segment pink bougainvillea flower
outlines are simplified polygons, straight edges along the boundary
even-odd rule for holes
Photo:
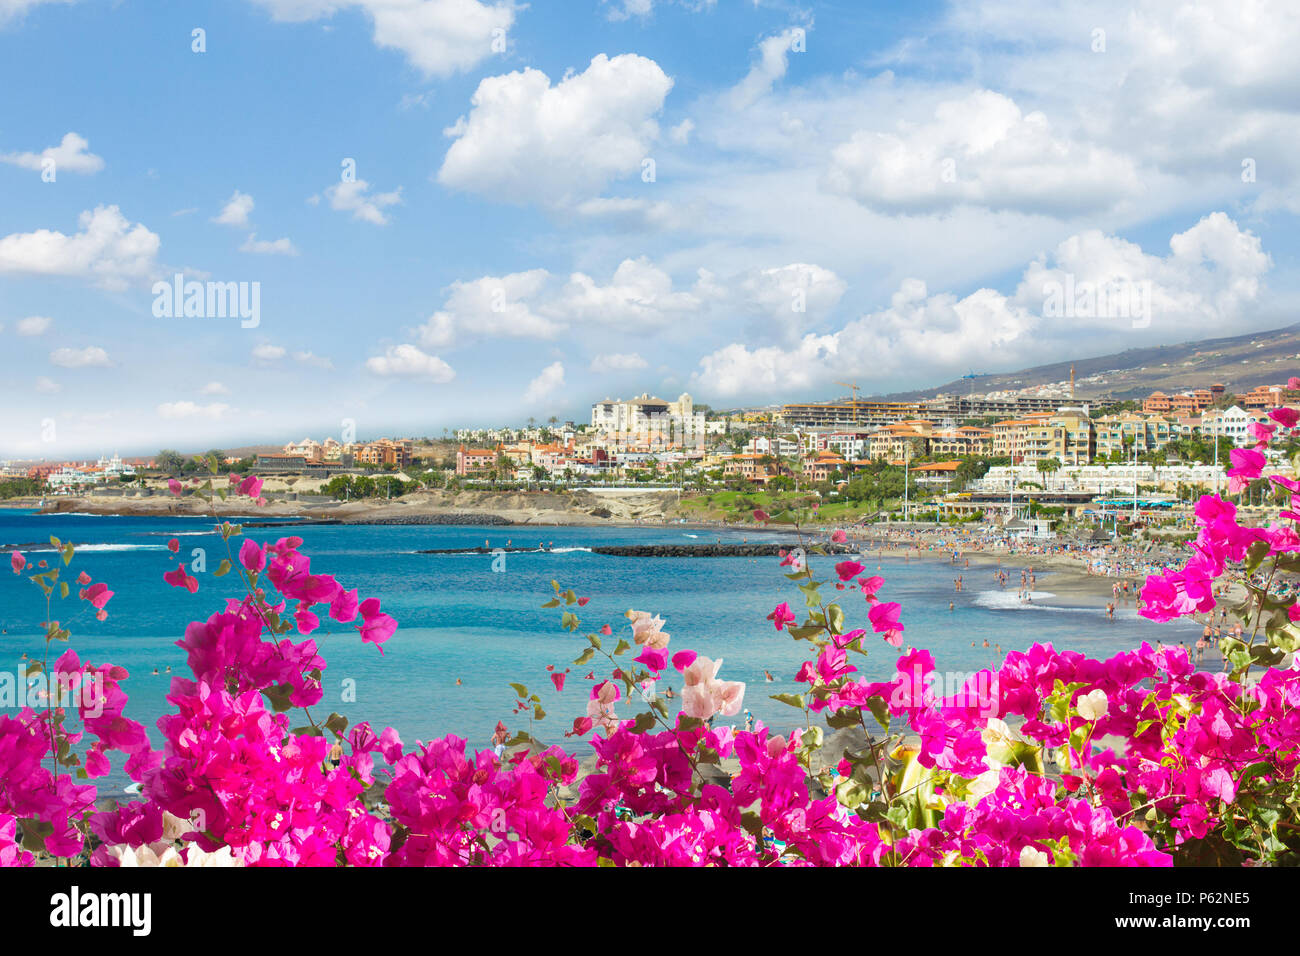
[[[753,509],[753,516],[756,521],[765,522],[769,520],[770,516],[766,512],[761,509]]]
[[[167,549],[174,554],[179,552],[180,543],[178,539],[172,538],[167,543]]]
[[[872,576],[867,578],[860,578],[858,582],[862,591],[866,596],[871,597],[875,595],[885,584],[883,577],[877,576]]]
[[[198,589],[198,583],[197,579],[187,574],[185,570],[185,563],[180,563],[176,568],[171,571],[164,573],[163,577],[166,582],[176,587],[182,587],[194,594]]]
[[[646,646],[642,653],[633,660],[644,665],[650,670],[657,673],[665,670],[668,665],[668,657],[667,650]]]
[[[266,555],[262,548],[251,539],[245,539],[239,551],[239,561],[247,570],[259,572],[266,567]]]
[[[259,498],[263,484],[263,480],[255,476],[250,475],[242,480],[239,486],[239,494],[252,498]]]
[[[574,736],[583,736],[593,728],[593,720],[588,717],[579,717],[574,719],[573,724],[573,729],[565,733],[565,737]]]
[[[99,582],[81,590],[79,596],[83,599],[88,601],[98,610],[102,610],[114,594],[104,583]]]
[[[83,587],[89,584],[92,580],[88,573],[81,571],[77,578],[77,583]]]
[[[175,496],[181,496],[183,492],[183,487],[180,481],[174,478],[168,479],[168,488],[170,493]]]
[[[1286,428],[1291,428],[1295,426],[1300,417],[1300,410],[1286,407],[1279,407],[1269,411],[1268,416],[1274,421]]]
[[[875,632],[882,635],[883,639],[893,646],[898,647],[902,645],[902,634],[905,628],[899,621],[901,606],[896,602],[889,602],[875,604],[868,612],[869,619]]]
[[[692,650],[682,650],[673,655],[672,660],[673,667],[680,672],[685,670],[697,658],[697,653]]]
[[[612,635],[612,627],[608,624],[604,624],[600,629],[600,633],[604,636],[608,636]]]
[[[361,603],[359,609],[364,623],[356,629],[361,633],[362,641],[375,644],[383,654],[382,644],[391,637],[397,628],[397,621],[385,613],[380,613],[380,600],[376,598],[369,598]]]
[[[841,581],[849,581],[856,577],[865,570],[865,566],[856,561],[850,560],[846,560],[835,565],[835,570]]]
[[[18,550],[11,553],[11,567],[14,574],[20,574],[28,562]]]
[[[835,543],[843,543],[847,540],[847,536],[846,532],[840,529],[836,529],[831,536],[831,541]]]
[[[330,617],[341,623],[349,623],[355,619],[359,610],[358,590],[345,591],[340,589],[339,593],[332,600],[330,606]]]
[[[773,622],[776,630],[780,631],[784,629],[785,625],[794,623],[797,619],[790,609],[788,603],[782,602],[766,617]]]
[[[566,674],[557,672],[549,675],[557,691],[562,693]]]

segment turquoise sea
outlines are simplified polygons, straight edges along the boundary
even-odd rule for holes
[[[376,597],[401,626],[381,653],[350,628],[327,619],[315,634],[328,665],[321,714],[335,709],[357,722],[396,726],[406,743],[456,732],[476,747],[486,746],[496,721],[504,719],[512,732],[523,726],[511,713],[514,680],[539,693],[549,717],[533,730],[539,737],[585,751],[585,744],[561,735],[585,711],[590,667],[572,667],[586,640],[559,628],[559,611],[540,608],[551,596],[552,578],[591,600],[580,612],[584,632],[610,623],[616,637],[631,635],[623,614],[629,607],[664,615],[673,651],[689,648],[724,662],[719,677],[747,682],[745,706],[770,726],[783,731],[797,725],[796,713],[768,696],[800,689],[792,679],[811,646],[774,629],[765,616],[782,600],[800,614],[802,599],[774,558],[639,558],[593,555],[588,549],[597,544],[686,544],[713,541],[720,532],[687,527],[599,528],[306,525],[248,530],[262,541],[300,532],[314,572],[334,574],[344,586]],[[186,677],[185,655],[176,645],[189,621],[209,617],[237,592],[237,578],[212,576],[227,551],[210,518],[49,515],[0,509],[0,543],[23,545],[56,537],[79,545],[71,572],[85,571],[114,590],[107,621],[98,622],[73,595],[55,615],[72,629],[72,644],[86,661],[116,663],[128,669],[129,715],[150,727],[167,708],[168,667]],[[1017,565],[1008,564],[1011,591],[999,590],[989,568],[962,568],[966,589],[954,594],[955,569],[945,561],[885,560],[881,598],[902,603],[907,644],[931,649],[940,672],[970,673],[994,663],[992,644],[1011,651],[1042,641],[1103,657],[1146,641],[1194,642],[1199,628],[1185,624],[1155,624],[1122,607],[1111,622],[1100,609],[1072,607],[1052,598],[1051,574],[1039,572],[1035,602],[1027,607],[1016,600]],[[0,671],[17,673],[21,653],[40,659],[45,599],[34,585],[10,572],[5,559],[0,579]],[[161,576],[176,563],[165,544],[173,536],[181,542],[179,559],[191,564],[193,549],[204,549],[207,567],[196,594],[167,585]],[[423,555],[418,549],[507,545],[519,547],[553,546],[548,552],[507,555],[503,572],[493,572],[490,554]],[[881,680],[893,672],[894,649],[874,640],[868,657],[854,660],[864,676]],[[854,591],[841,595],[850,623],[867,628],[865,601]],[[546,665],[571,668],[563,693],[555,693]],[[788,540],[785,534],[755,530],[742,533],[750,542]],[[23,549],[29,560],[59,560],[46,543],[45,550]],[[355,681],[356,702],[340,701],[345,680]],[[826,576],[834,580],[830,561],[822,560]],[[624,702],[619,715],[635,712]]]

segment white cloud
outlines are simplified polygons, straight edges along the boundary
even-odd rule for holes
[[[40,393],[51,394],[61,392],[62,386],[47,377],[41,376],[36,379],[35,390]]]
[[[42,335],[49,329],[53,321],[51,317],[39,316],[31,316],[21,319],[17,324],[16,330],[19,335],[30,337]]]
[[[548,366],[535,378],[530,382],[523,396],[524,403],[531,406],[542,403],[550,398],[553,394],[564,386],[564,368],[561,362],[557,361]]]
[[[385,355],[370,357],[365,364],[372,373],[382,377],[394,377],[426,379],[439,384],[450,382],[455,376],[454,370],[440,358],[427,354],[413,344],[402,344],[386,348]]]
[[[470,69],[493,53],[493,41],[498,36],[504,37],[514,20],[515,0],[487,3],[476,0],[256,0],[259,4],[269,9],[276,20],[298,22],[330,17],[338,10],[355,8],[365,11],[373,21],[373,42],[379,47],[398,50],[414,66],[428,75],[445,76]]]
[[[780,329],[792,334],[800,331],[811,322],[823,317],[838,304],[848,286],[834,271],[814,264],[794,263],[785,266],[753,270],[740,276],[734,284],[742,299],[750,309],[775,322]]]
[[[602,0],[602,3],[611,7],[607,14],[607,19],[613,22],[619,22],[635,17],[646,19],[653,13],[655,0]],[[694,12],[710,9],[715,5],[716,0],[676,0],[677,4]]]
[[[639,172],[660,132],[655,117],[674,83],[653,60],[629,53],[609,58],[602,53],[593,58],[585,72],[568,75],[553,86],[545,73],[532,68],[482,80],[473,96],[471,111],[445,133],[454,140],[437,175],[440,183],[501,201],[563,207],[597,195],[614,179]]]
[[[669,133],[670,140],[675,143],[680,145],[684,145],[688,143],[692,132],[694,131],[695,124],[691,119],[687,118],[677,125],[670,128]]]
[[[699,268],[690,287],[678,287],[669,272],[645,257],[623,259],[607,282],[583,272],[573,272],[564,280],[543,269],[456,282],[447,288],[443,305],[416,331],[421,345],[441,349],[478,337],[553,339],[575,326],[640,335],[672,328],[685,328],[688,321],[722,318],[738,309],[796,329],[823,316],[837,304],[847,286],[833,271],[813,264],[798,263],[746,272],[725,280]]]
[[[557,297],[545,307],[545,313],[571,321],[642,326],[667,324],[687,314],[697,313],[704,309],[712,293],[711,276],[702,272],[694,291],[674,291],[672,276],[642,256],[636,260],[626,259],[619,265],[608,284],[602,285],[584,273],[574,272]]]
[[[89,346],[81,349],[67,348],[60,348],[51,352],[49,358],[52,364],[67,368],[90,367],[106,367],[111,365],[108,354],[102,347]]]
[[[293,358],[299,363],[326,370],[334,368],[332,361],[326,357],[316,355],[310,351],[294,351]]]
[[[29,233],[16,233],[0,238],[0,274],[55,275],[91,279],[108,288],[121,289],[131,280],[140,280],[152,275],[156,268],[156,256],[160,246],[160,238],[140,223],[131,224],[115,205],[84,212],[79,217],[79,232],[72,235],[45,229]]]
[[[298,256],[298,251],[287,237],[274,240],[258,240],[253,232],[240,247],[240,251],[257,254],[273,254],[293,256]]]
[[[761,97],[770,93],[775,82],[784,77],[788,69],[789,59],[795,39],[805,33],[804,28],[789,28],[781,33],[767,37],[759,43],[757,60],[743,79],[728,93],[726,100],[733,109],[746,109]]]
[[[1176,336],[1183,339],[1219,332],[1258,302],[1263,276],[1273,264],[1257,238],[1222,213],[1214,213],[1170,239],[1170,254],[1163,257],[1145,253],[1133,243],[1092,230],[1068,238],[1056,248],[1050,267],[1044,257],[1028,264],[1013,296],[983,287],[961,298],[950,293],[930,293],[922,280],[904,279],[886,309],[859,317],[831,335],[806,335],[791,347],[731,344],[704,357],[692,383],[697,390],[723,396],[789,393],[840,378],[901,387],[914,381],[919,370],[934,378],[960,373],[973,365],[996,370],[1055,359],[1067,349],[1077,352],[1082,335],[1096,353],[1149,342]],[[1149,288],[1149,311],[1138,297],[1105,310],[1083,297],[1085,290],[1110,289],[1144,294]],[[1068,315],[1053,315],[1049,292],[1054,288],[1073,288],[1076,297]]]
[[[350,182],[340,182],[327,187],[324,191],[333,210],[352,213],[353,218],[379,225],[386,225],[389,221],[382,209],[401,203],[401,186],[391,192],[368,195],[369,185],[365,180],[358,179]]]
[[[205,395],[224,395],[229,394],[229,389],[222,383],[218,381],[210,381],[200,389],[200,394]]]
[[[466,334],[478,336],[517,337],[551,339],[564,329],[563,325],[535,313],[524,300],[536,296],[551,277],[546,270],[536,269],[497,277],[487,276],[475,280],[454,282],[448,289],[442,309],[434,313],[418,331],[419,342],[426,347],[441,348],[451,345]]]
[[[615,22],[626,20],[632,17],[648,17],[653,11],[654,0],[601,0],[612,7],[607,14],[608,19]]]
[[[31,152],[0,154],[0,161],[39,172],[47,168],[47,163],[52,162],[55,175],[61,172],[92,174],[104,168],[104,159],[88,152],[89,141],[74,132],[68,132],[62,139],[60,145],[46,148],[39,153]],[[0,24],[5,20],[4,5],[0,1]]]
[[[589,369],[596,373],[605,373],[617,371],[627,371],[648,368],[648,362],[637,353],[611,353],[594,356]]]
[[[249,216],[255,205],[253,198],[249,195],[235,190],[218,215],[211,220],[215,223],[237,227],[247,227],[249,223]]]
[[[288,353],[284,347],[266,343],[255,345],[251,353],[253,358],[260,361],[276,361],[282,358]]]
[[[179,401],[159,404],[156,408],[157,414],[162,418],[171,420],[186,419],[196,419],[219,420],[232,410],[228,404],[222,403],[213,403],[202,405],[189,401]]]
[[[69,3],[76,2],[76,0],[0,0],[0,26],[4,25],[9,21],[19,18],[29,10],[46,3]]]
[[[861,130],[833,150],[825,181],[828,188],[873,208],[902,213],[928,213],[966,202],[992,209],[1067,215],[1107,208],[1142,191],[1134,161],[1108,149],[1054,135],[1043,112],[1024,114],[1014,101],[1000,94],[981,89],[963,98],[939,103],[932,122],[902,127],[897,134]]]

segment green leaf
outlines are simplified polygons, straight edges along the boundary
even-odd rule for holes
[[[65,566],[71,563],[74,553],[74,546],[72,542],[68,542],[62,549],[61,554]]]
[[[838,604],[832,604],[827,607],[827,620],[831,633],[836,634],[843,633],[843,627],[845,616],[843,611]]]
[[[833,729],[842,729],[848,727],[858,726],[860,721],[860,711],[853,707],[842,707],[826,715],[826,723]]]
[[[511,682],[509,685],[520,699],[527,699],[529,693],[525,685]]]
[[[806,626],[788,626],[787,631],[795,640],[806,640],[814,637],[825,629],[822,625],[808,625]]]
[[[636,715],[632,731],[638,734],[645,734],[654,728],[656,724],[656,720],[654,714],[650,712],[646,712]]]
[[[631,648],[631,645],[624,639],[619,641],[617,646],[613,653],[616,656],[620,655]]]
[[[325,721],[325,728],[336,733],[341,733],[345,731],[348,725],[348,718],[333,711]]]
[[[59,589],[61,598],[67,598],[69,594],[69,585],[65,582],[60,582]]]
[[[223,559],[214,573],[215,578],[223,576],[229,572],[232,566],[230,561],[227,559]]]
[[[770,695],[771,699],[802,710],[806,707],[804,695],[785,693],[774,695]]]
[[[572,662],[576,666],[582,666],[589,662],[594,655],[595,651],[593,647],[587,647],[579,657]]]
[[[891,720],[886,701],[880,695],[874,695],[868,698],[867,704],[874,718],[881,727],[888,730]]]

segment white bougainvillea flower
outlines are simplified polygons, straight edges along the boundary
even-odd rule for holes
[[[1107,715],[1108,709],[1108,698],[1104,691],[1097,689],[1088,694],[1080,696],[1075,704],[1079,716],[1088,721],[1093,722]]]

